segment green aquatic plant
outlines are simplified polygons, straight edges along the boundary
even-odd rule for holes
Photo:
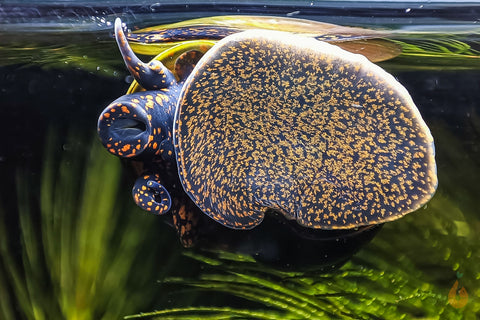
[[[473,42],[469,45],[467,42],[456,39],[449,35],[444,35],[442,36],[436,35],[437,39],[428,38],[428,39],[414,39],[410,41],[410,43],[398,41],[395,42],[402,46],[402,53],[405,55],[415,56],[436,57],[451,58],[455,57],[468,58],[479,58],[480,52],[472,48],[472,44],[478,45],[478,42]]]
[[[280,271],[271,267],[252,262],[245,262],[245,259],[234,259],[222,257],[222,252],[212,253],[217,259],[211,256],[187,254],[192,258],[209,265],[209,271],[194,279],[170,277],[161,282],[162,286],[190,287],[201,292],[207,292],[210,299],[214,293],[226,294],[232,297],[242,298],[254,303],[251,308],[192,306],[179,307],[129,316],[124,318],[131,319],[147,318],[152,319],[237,319],[373,319],[455,319],[468,314],[470,319],[475,319],[475,315],[478,311],[478,301],[472,300],[470,310],[457,310],[448,304],[446,291],[423,279],[420,270],[405,267],[405,262],[399,265],[378,258],[367,251],[349,262],[338,271],[323,273],[310,273]],[[377,266],[368,266],[380,260],[382,269]],[[178,294],[186,294],[184,289]]]
[[[122,195],[122,168],[118,161],[105,153],[96,139],[84,140],[80,131],[71,134],[63,144],[59,139],[58,133],[52,132],[48,135],[39,188],[29,172],[20,170],[16,174],[16,184],[18,201],[18,232],[4,223],[8,213],[0,205],[0,319],[14,319],[18,317],[29,319],[117,319],[126,313],[136,311],[139,305],[148,305],[150,300],[144,298],[144,294],[152,296],[159,294],[159,289],[142,287],[151,281],[151,276],[169,270],[175,262],[176,250],[170,255],[156,249],[168,233],[158,234],[151,219],[145,215],[128,213],[137,209],[128,205],[129,196]],[[158,268],[157,255],[170,257]],[[22,247],[15,246],[18,241]]]
[[[397,39],[389,39],[401,47],[401,54],[392,61],[381,64],[390,70],[392,69],[413,70],[437,70],[440,68],[444,70],[479,69],[480,63],[480,51],[476,49],[480,44],[478,40],[472,37],[470,39],[464,35],[446,34],[407,34],[399,34]]]

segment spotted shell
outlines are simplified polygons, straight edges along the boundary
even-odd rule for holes
[[[396,219],[423,206],[434,194],[437,184],[433,137],[406,89],[389,74],[360,55],[349,53],[335,46],[309,38],[282,32],[250,30],[231,35],[221,40],[203,56],[183,86],[177,106],[173,134],[179,174],[184,190],[203,212],[221,224],[234,229],[251,229],[261,222],[267,209],[273,209],[307,227],[326,229],[344,229],[386,222]]]

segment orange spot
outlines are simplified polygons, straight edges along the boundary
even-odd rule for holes
[[[104,113],[104,115],[102,115],[106,118],[109,118],[110,116],[110,114],[108,113]]]
[[[131,147],[131,145],[129,144],[127,144],[123,146],[122,151],[124,152],[128,151]]]
[[[121,108],[124,113],[130,113],[130,112],[126,106],[122,106],[122,108]]]
[[[161,94],[157,94],[156,99],[157,103],[161,104],[163,101],[168,102],[169,100],[168,96],[166,95]]]
[[[468,300],[468,294],[465,288],[461,287],[462,288],[458,289],[459,284],[457,279],[454,284],[450,290],[448,296],[448,301],[451,306],[455,308],[462,308],[467,304]],[[457,292],[458,290],[458,294],[457,296]]]
[[[157,149],[158,146],[156,142],[154,142],[152,147],[154,148],[152,149]]]
[[[145,107],[146,109],[150,108],[152,109],[154,108],[154,104],[153,100],[149,100],[145,103]]]

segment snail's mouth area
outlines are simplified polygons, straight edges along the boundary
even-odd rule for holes
[[[133,112],[128,115],[120,115],[114,119],[112,116],[112,110],[107,118],[105,115],[100,119],[98,127],[98,132],[103,144],[109,152],[115,155],[126,158],[136,156],[143,152],[148,145],[151,138],[150,135],[151,128],[148,119],[142,119],[139,114],[136,117],[132,116]]]
[[[147,129],[147,124],[140,120],[128,118],[119,118],[112,122],[111,126],[111,130],[120,136],[125,137],[135,137],[144,133]]]

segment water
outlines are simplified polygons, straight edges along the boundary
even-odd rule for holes
[[[0,319],[113,318],[160,310],[159,315],[180,316],[179,308],[187,318],[231,316],[250,319],[265,318],[397,319],[401,317],[437,319],[477,319],[480,315],[480,217],[478,209],[480,150],[480,95],[478,5],[474,3],[424,2],[279,2],[260,5],[192,2],[173,5],[147,3],[133,5],[127,2],[14,4],[7,1],[0,5],[0,105],[2,117],[0,161]],[[327,262],[334,255],[333,251],[320,253],[306,242],[295,258],[283,257],[280,263],[254,262],[252,256],[232,252],[227,245],[232,239],[219,239],[218,251],[199,252],[182,248],[173,230],[163,219],[145,214],[135,206],[130,196],[132,174],[130,168],[105,151],[96,137],[97,116],[106,105],[126,91],[130,81],[111,35],[113,18],[120,16],[132,28],[223,14],[252,14],[290,16],[346,25],[392,30],[390,37],[403,43],[404,55],[378,64],[394,75],[409,91],[435,138],[439,185],[436,195],[425,207],[383,227],[369,243],[366,239],[357,253],[343,265],[338,260],[333,269]],[[279,248],[270,251],[266,251],[280,257]],[[352,248],[347,240],[342,248]]]

